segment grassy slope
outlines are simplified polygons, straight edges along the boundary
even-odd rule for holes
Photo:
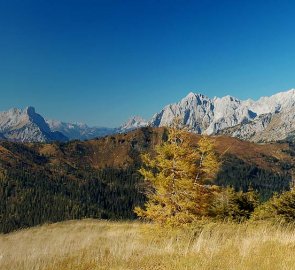
[[[133,223],[122,223],[92,220],[84,220],[82,221],[71,221],[42,226],[5,235],[0,235],[0,269],[23,269],[57,269],[61,270],[70,269],[169,269],[268,269],[295,269],[295,260],[294,256],[295,248],[295,229],[277,227],[267,224],[207,224],[200,229],[194,231],[180,232],[175,231],[165,232],[149,224]]]

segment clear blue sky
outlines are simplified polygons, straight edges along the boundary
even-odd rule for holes
[[[68,121],[79,121],[101,126],[116,126],[132,115],[141,115],[147,119],[167,104],[177,101],[191,91],[203,93],[210,97],[228,95],[232,95],[242,99],[259,97],[295,87],[295,1],[207,0],[200,1],[156,0],[120,0],[0,0],[0,111],[5,110],[11,107],[35,106],[37,111],[46,117]]]

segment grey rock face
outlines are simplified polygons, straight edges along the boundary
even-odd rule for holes
[[[243,101],[230,96],[226,96],[221,98],[215,98],[211,99],[201,94],[190,93],[178,103],[168,105],[158,113],[154,115],[149,124],[154,127],[165,126],[170,126],[175,118],[180,118],[184,125],[188,126],[193,132],[201,134],[223,134],[240,138],[241,139],[258,142],[277,141],[292,137],[295,132],[295,90],[293,89],[268,97],[263,97],[256,101],[250,100]]]
[[[69,139],[59,132],[52,132],[42,116],[36,113],[34,107],[28,107],[23,110],[17,109],[11,109],[8,111],[0,113],[0,129],[1,137],[11,141],[30,142],[40,142],[61,141],[65,141]]]

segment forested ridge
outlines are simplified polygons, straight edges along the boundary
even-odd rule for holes
[[[145,198],[143,191],[143,181],[138,171],[141,164],[140,153],[145,152],[153,153],[154,147],[167,138],[165,129],[158,129],[144,128],[126,134],[122,134],[84,142],[74,141],[68,143],[36,144],[26,144],[1,141],[0,148],[0,231],[5,232],[48,222],[53,222],[71,219],[90,218],[115,219],[134,219],[135,215],[133,211],[134,207],[143,205]],[[218,152],[223,161],[221,169],[217,175],[216,184],[225,186],[230,185],[238,189],[247,190],[250,186],[259,192],[262,200],[269,198],[274,191],[280,192],[289,188],[293,167],[293,145],[284,143],[279,144],[257,145],[231,138],[223,137],[216,137],[216,143]],[[199,136],[191,134],[192,144]]]

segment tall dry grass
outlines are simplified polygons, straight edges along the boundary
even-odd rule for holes
[[[149,224],[118,222],[111,222],[91,220],[65,222],[42,226],[5,235],[0,235],[0,269],[22,270],[31,269],[46,270],[57,269],[62,270],[69,269],[73,270],[112,269],[171,269],[263,269],[267,270],[276,269],[295,269],[295,229],[276,226],[264,223],[248,224],[206,224],[201,227],[184,231],[165,231]]]

